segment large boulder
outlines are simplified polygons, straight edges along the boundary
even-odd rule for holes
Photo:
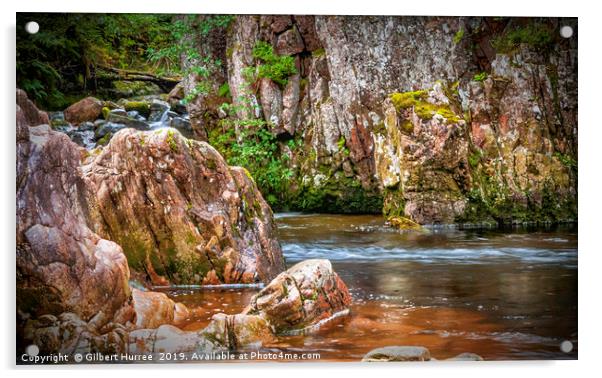
[[[351,297],[347,287],[334,270],[329,260],[312,259],[304,261],[297,264],[279,275],[263,289],[252,298],[250,304],[242,313],[248,315],[258,315],[267,320],[277,333],[291,334],[307,332],[327,321],[348,313],[348,308],[351,302]]]
[[[420,224],[437,223],[453,223],[457,216],[463,214],[466,203],[465,193],[471,182],[467,157],[469,144],[465,136],[466,124],[459,105],[446,96],[446,90],[441,83],[437,83],[430,89],[392,94],[384,103],[385,120],[383,130],[375,136],[376,149],[375,154],[378,175],[385,189],[384,208],[385,215],[391,217],[405,216]]]
[[[101,116],[103,107],[104,105],[102,101],[93,97],[87,97],[67,107],[64,112],[65,120],[72,124],[76,125],[88,121],[92,122],[97,119]]]
[[[142,133],[128,128],[117,132],[106,147],[96,156],[91,157],[83,168],[87,185],[93,192],[98,204],[98,211],[93,222],[99,233],[119,243],[127,256],[131,268],[145,273],[152,284],[163,285],[168,283],[185,284],[207,284],[267,282],[284,270],[284,262],[280,246],[276,238],[272,212],[246,170],[229,166],[218,152],[207,143],[185,139],[176,129],[167,128]]]
[[[51,130],[47,124],[29,128],[32,110],[29,118],[17,104],[17,144],[16,233],[17,345],[21,348],[30,343],[35,343],[43,353],[70,352],[77,350],[98,351],[125,350],[124,325],[133,320],[134,313],[130,301],[129,268],[120,246],[99,236],[87,227],[86,220],[91,210],[88,201],[91,197],[79,173],[79,164],[84,150],[73,144],[65,134]]]
[[[120,246],[111,241],[103,239],[86,226],[86,219],[89,212],[87,188],[78,173],[82,150],[63,133],[53,131],[46,125],[28,128],[18,121],[17,204],[17,310],[25,314],[38,315],[49,313],[74,312],[86,321],[100,312],[112,316],[126,303],[130,295],[128,283],[129,273],[127,262]]]

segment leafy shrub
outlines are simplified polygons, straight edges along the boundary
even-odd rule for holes
[[[553,42],[552,32],[548,26],[540,23],[533,23],[523,27],[518,27],[503,34],[497,37],[492,40],[492,46],[500,53],[511,53],[517,50],[521,44],[526,44],[535,49],[541,51],[549,49]]]
[[[274,53],[272,45],[262,41],[259,41],[255,46],[252,53],[253,57],[264,63],[258,66],[256,72],[258,78],[267,78],[284,87],[288,81],[288,77],[297,73],[295,65],[294,58],[290,56],[280,56]]]
[[[475,74],[473,78],[474,81],[481,82],[488,78],[488,74],[485,72],[480,72],[482,73]]]

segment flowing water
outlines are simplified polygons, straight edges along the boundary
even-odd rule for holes
[[[319,352],[322,360],[358,360],[371,349],[391,345],[418,345],[427,347],[434,358],[443,359],[465,352],[476,353],[487,359],[577,359],[577,228],[565,228],[529,230],[479,230],[433,229],[425,233],[405,233],[386,227],[380,216],[361,216],[279,214],[277,218],[280,238],[288,267],[307,258],[328,258],[349,288],[353,298],[350,316],[311,335],[281,337],[277,343],[268,348],[300,352]],[[200,329],[207,325],[212,315],[219,312],[234,314],[240,312],[258,289],[207,289],[199,291],[175,290],[168,292],[172,297],[199,311],[195,319],[186,328],[191,330]],[[568,353],[561,351],[560,345],[565,339],[573,343],[573,349]]]

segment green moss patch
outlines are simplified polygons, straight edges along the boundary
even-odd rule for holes
[[[129,101],[124,104],[124,109],[127,111],[136,111],[140,114],[146,117],[150,114],[150,107],[149,103],[142,101]]]
[[[394,106],[399,113],[403,110],[412,108],[418,117],[424,120],[431,120],[435,115],[439,115],[443,117],[450,123],[458,123],[461,119],[453,111],[448,104],[433,104],[427,101],[428,95],[428,90],[420,90],[418,91],[400,93],[394,93],[389,96]]]

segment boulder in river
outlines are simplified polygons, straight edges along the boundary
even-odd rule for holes
[[[229,167],[221,155],[210,144],[186,139],[176,129],[164,128],[153,131],[141,132],[130,129],[121,130],[115,134],[108,145],[96,156],[91,156],[82,169],[88,186],[93,192],[98,204],[98,212],[92,221],[98,232],[122,245],[131,268],[145,273],[151,283],[156,285],[173,284],[206,284],[267,282],[284,270],[284,261],[279,243],[276,238],[272,212],[248,172],[241,168]]]
[[[370,351],[362,358],[362,362],[381,362],[404,361],[429,361],[431,358],[429,350],[427,348],[419,346],[389,346],[385,347],[379,348]]]
[[[244,310],[242,314],[258,315],[266,319],[274,328],[277,333],[301,333],[309,331],[323,323],[338,316],[347,314],[351,299],[348,288],[333,269],[330,261],[322,259],[313,259],[300,262],[278,276],[251,299],[249,306]]]
[[[109,122],[117,124],[122,124],[129,128],[133,128],[139,130],[149,130],[149,125],[145,122],[128,116],[127,112],[121,109],[116,109],[109,112],[109,113],[106,119],[108,123]]]
[[[260,347],[276,340],[269,322],[261,316],[240,314],[232,315],[220,314],[213,315],[212,322],[199,334],[209,342],[204,342],[212,349],[219,348],[223,348],[231,350],[238,350],[256,347]]]
[[[104,103],[100,100],[96,98],[92,97],[87,97],[73,104],[66,109],[65,108],[64,115],[65,119],[70,123],[76,125],[88,121],[93,122],[101,116]]]
[[[187,307],[181,303],[177,303],[170,299],[166,294],[157,292],[142,291],[137,289],[132,289],[132,301],[134,309],[136,315],[135,320],[135,328],[156,328],[163,324],[180,324],[188,318],[190,313]]]

